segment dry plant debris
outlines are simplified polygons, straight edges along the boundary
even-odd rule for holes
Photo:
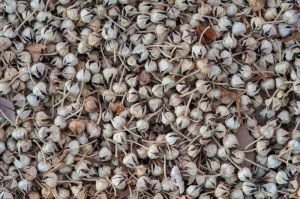
[[[299,178],[300,162],[300,27],[300,0],[75,0],[0,0],[0,199],[26,198],[33,199],[86,199],[128,198],[181,199],[209,199],[213,198],[226,199],[300,198]]]

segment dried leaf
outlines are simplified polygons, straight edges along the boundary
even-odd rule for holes
[[[300,32],[298,32],[294,34],[284,39],[283,38],[283,42],[287,42],[291,40],[300,40]]]
[[[1,97],[0,98],[0,110],[1,114],[11,122],[14,123],[16,122],[16,116],[15,109],[13,103],[9,100],[5,98]]]
[[[248,2],[250,6],[254,11],[258,11],[263,9],[265,4],[266,0],[248,0]]]
[[[27,45],[26,50],[28,50],[32,57],[32,60],[35,62],[37,62],[41,56],[41,53],[43,49],[44,51],[47,47],[46,45],[42,44],[33,44],[28,46]]]
[[[238,147],[238,150],[244,151],[246,147],[247,146],[254,141],[254,138],[250,135],[249,130],[248,130],[246,125],[244,125],[240,127],[237,133],[237,139],[239,143]],[[245,152],[245,157],[250,160],[254,162],[255,162],[255,152],[247,152],[246,154]],[[251,167],[251,163],[247,162],[249,161],[244,161],[242,164],[243,167]]]
[[[184,182],[183,182],[181,174],[179,169],[178,166],[174,166],[171,171],[171,179],[173,179],[178,187],[179,189],[180,194],[182,194],[184,191]]]
[[[217,35],[216,34],[210,26],[204,25],[199,25],[196,30],[197,35],[199,38],[199,40],[202,34],[203,34],[201,41],[201,43],[205,43],[203,44],[209,43],[216,40],[217,39]]]
[[[145,85],[149,83],[150,79],[150,74],[145,71],[142,71],[139,76],[138,78],[140,85],[144,86]]]

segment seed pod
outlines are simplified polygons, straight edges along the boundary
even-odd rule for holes
[[[269,155],[267,160],[267,164],[268,168],[275,168],[279,167],[282,163],[281,161],[277,159],[276,155]]]
[[[52,188],[56,187],[58,178],[56,174],[54,173],[47,173],[49,174],[45,174],[43,177],[43,180],[42,180],[45,184],[47,186],[51,188]]]
[[[274,197],[277,192],[277,185],[276,187],[275,183],[269,183],[262,185],[263,192],[268,196],[270,197]]]
[[[291,24],[291,25],[296,23],[299,18],[299,12],[298,12],[295,10],[289,10],[285,11],[283,15],[283,19],[286,23]]]
[[[230,191],[229,187],[227,187],[225,183],[222,183],[218,184],[218,185],[215,190],[215,196],[217,197],[221,197],[227,195]]]
[[[237,41],[232,33],[230,36],[230,33],[227,33],[224,37],[223,42],[223,46],[226,48],[231,49],[235,48],[237,44]]]
[[[4,37],[0,37],[0,47],[1,45],[0,50],[1,52],[9,48],[12,44],[11,40],[8,38]]]
[[[109,182],[105,179],[103,178],[99,178],[101,179],[96,180],[96,190],[99,192],[101,192],[105,190],[109,187]]]
[[[169,179],[163,179],[161,183],[162,189],[164,191],[170,192],[171,191],[175,191],[177,187],[175,182],[173,181],[175,180]]]
[[[125,147],[127,144],[127,136],[125,132],[117,132],[119,133],[115,133],[113,136],[113,139],[115,143],[123,147]]]
[[[203,150],[206,156],[211,158],[212,157],[216,155],[217,153],[217,149],[218,149],[216,145],[212,143],[209,144],[204,146]]]
[[[213,190],[216,186],[217,182],[216,181],[216,177],[208,177],[205,182],[205,183],[204,187],[210,189],[208,188],[213,188]]]
[[[233,35],[238,36],[244,34],[246,31],[246,27],[244,23],[240,22],[235,22],[232,27],[232,31]]]
[[[106,147],[102,147],[99,152],[99,156],[101,161],[105,162],[111,160],[112,154],[111,150],[110,149]]]
[[[24,192],[26,193],[30,191],[32,187],[32,185],[31,181],[24,179],[23,179],[19,181],[18,184],[18,188],[19,190]]]
[[[138,178],[136,182],[136,190],[139,191],[145,191],[149,189],[150,187],[151,182],[150,181],[149,177],[146,176],[142,176]]]
[[[98,106],[97,99],[95,97],[91,96],[90,96],[87,98],[86,99],[84,106],[84,110],[90,113],[93,112],[97,111],[98,110]]]
[[[246,167],[242,168],[238,173],[238,178],[242,181],[250,181],[252,178],[252,173],[250,169]]]
[[[34,64],[31,68],[31,74],[32,74],[38,79],[43,78],[46,73],[46,65],[43,63],[38,63]]]
[[[121,175],[117,174],[113,176],[112,175],[111,181],[112,185],[116,188],[121,190],[125,188],[127,183],[125,177]]]
[[[232,134],[227,134],[223,139],[223,143],[226,148],[230,148],[235,147],[238,143],[236,136]]]
[[[136,124],[137,130],[142,133],[147,132],[149,128],[149,122],[145,120],[141,120],[143,119],[139,120],[138,120]]]
[[[186,192],[190,197],[195,198],[196,198],[200,195],[201,187],[197,185],[189,185],[186,190]]]
[[[220,172],[224,177],[230,177],[234,175],[234,169],[233,165],[226,163],[224,163],[221,165]]]
[[[276,177],[275,178],[277,183],[280,184],[284,184],[288,183],[288,179],[289,180],[287,175],[286,172],[282,171],[279,171],[276,175]]]
[[[69,124],[69,129],[74,133],[78,134],[82,134],[84,132],[85,128],[85,126],[86,122],[84,120],[80,119],[72,119]]]
[[[227,119],[226,119],[225,123],[228,128],[232,129],[236,129],[240,127],[240,125],[239,118],[237,116],[233,115],[233,116]]]
[[[149,148],[147,153],[149,158],[151,159],[155,159],[159,157],[160,153],[160,151],[157,146],[156,144],[152,144]]]
[[[20,169],[25,167],[29,165],[31,161],[32,160],[28,157],[23,155],[20,155],[14,158],[14,164],[16,167],[16,168]]]

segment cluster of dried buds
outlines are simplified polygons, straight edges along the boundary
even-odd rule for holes
[[[126,0],[28,0],[0,0],[0,50],[1,54],[0,95],[12,101],[16,110],[16,119],[1,109],[0,146],[0,198],[7,199],[27,197],[31,199],[46,198],[66,199],[71,198],[164,198],[199,199],[222,198],[240,199],[249,198],[299,198],[300,146],[300,57],[299,38],[300,21],[299,0],[152,0],[148,1]]]

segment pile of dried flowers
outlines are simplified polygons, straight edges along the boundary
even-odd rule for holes
[[[201,199],[218,198],[242,199],[247,198],[299,198],[300,146],[300,42],[299,0],[151,0],[147,1],[127,0],[0,0],[0,50],[1,54],[0,87],[0,109],[1,115],[0,142],[0,199],[25,198],[32,199],[105,198],[197,198]]]

